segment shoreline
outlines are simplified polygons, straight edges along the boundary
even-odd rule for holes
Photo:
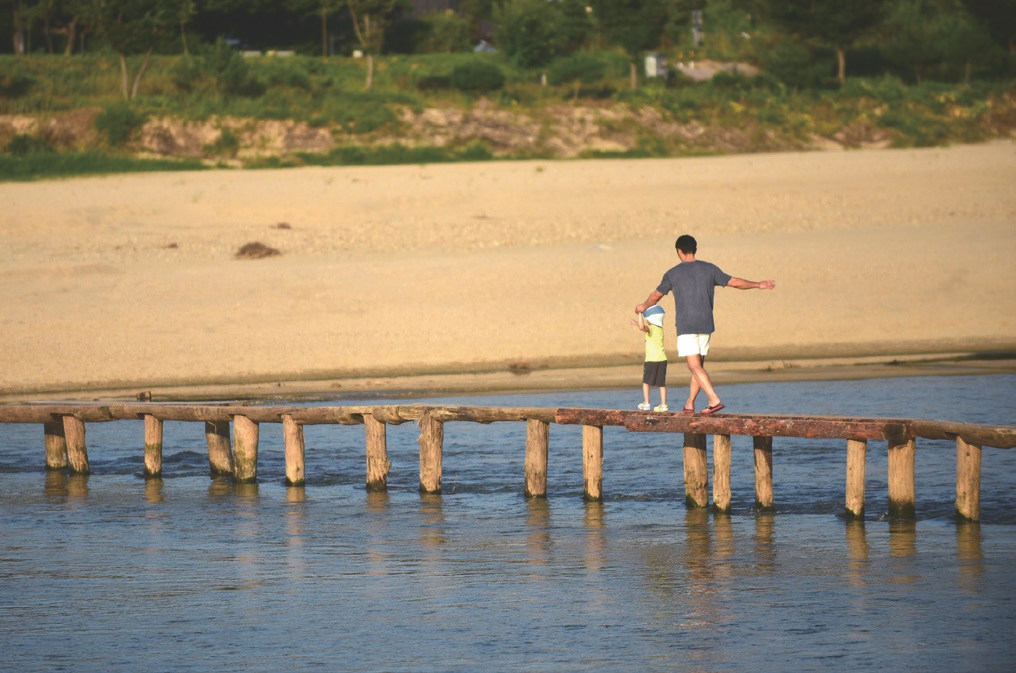
[[[569,366],[537,366],[530,369],[409,372],[380,372],[370,375],[265,378],[255,381],[210,382],[113,383],[100,387],[54,386],[46,390],[0,392],[0,404],[42,401],[124,401],[137,399],[140,393],[148,393],[157,401],[195,401],[240,400],[250,401],[287,400],[304,402],[380,398],[415,398],[464,395],[472,396],[625,389],[640,390],[642,361],[625,364],[573,364]],[[961,352],[814,358],[786,358],[710,361],[709,373],[717,386],[771,382],[832,381],[931,376],[991,375],[1016,373],[1016,348],[989,352]],[[688,375],[681,362],[671,360],[668,388],[679,389],[688,385]]]

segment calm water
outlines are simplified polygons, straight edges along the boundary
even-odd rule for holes
[[[285,488],[281,426],[261,425],[260,484],[245,486],[210,480],[202,424],[165,423],[165,479],[146,483],[141,477],[143,430],[140,421],[88,425],[90,478],[45,472],[41,426],[0,425],[0,671],[256,671],[583,670],[776,671],[803,670],[1000,671],[1016,667],[1016,451],[984,448],[981,525],[958,523],[953,516],[955,447],[951,442],[918,441],[916,524],[887,521],[885,442],[869,442],[866,522],[844,520],[845,441],[774,440],[775,516],[754,513],[751,438],[733,438],[732,516],[685,509],[679,436],[605,429],[604,503],[582,502],[581,429],[551,426],[548,499],[527,501],[521,494],[525,424],[446,424],[443,496],[420,496],[415,425],[389,427],[389,493],[365,493],[363,427],[307,427],[307,488]],[[919,417],[1016,425],[1016,375],[727,386],[721,391],[730,411]],[[633,390],[435,399],[425,402],[632,408],[641,395]]]

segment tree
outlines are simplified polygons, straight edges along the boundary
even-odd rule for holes
[[[522,68],[532,68],[545,66],[552,60],[557,52],[558,22],[558,13],[552,5],[544,0],[508,0],[503,5],[494,7],[494,19],[496,24],[495,43],[509,58]]]
[[[137,95],[141,80],[148,66],[157,42],[164,36],[176,29],[180,17],[184,12],[182,6],[188,0],[89,0],[85,5],[87,23],[103,34],[118,56],[121,68],[121,87],[124,100],[130,100]],[[144,54],[142,64],[131,79],[127,60],[128,56]]]
[[[381,53],[383,45],[385,29],[397,4],[398,0],[346,0],[346,4],[349,10],[357,39],[366,55],[367,65],[366,89],[370,90],[372,86],[373,68],[373,53]]]
[[[604,36],[608,41],[622,48],[630,58],[631,89],[637,88],[637,64],[641,54],[658,46],[662,32],[667,22],[667,6],[663,0],[596,0],[593,4],[593,16]]]
[[[988,32],[997,43],[1012,54],[1016,54],[1016,0],[962,0],[963,4],[970,13],[979,20]]]
[[[768,15],[784,30],[806,41],[815,42],[835,49],[838,59],[838,77],[841,83],[846,79],[846,51],[855,45],[857,41],[878,24],[882,17],[884,0],[770,0]]]
[[[935,0],[897,0],[889,10],[883,28],[885,36],[881,46],[882,52],[889,60],[913,70],[917,83],[921,84],[923,72],[929,67],[944,61],[946,56],[945,43],[953,27],[953,23],[942,10],[941,4]]]

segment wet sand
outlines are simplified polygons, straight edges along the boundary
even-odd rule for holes
[[[717,290],[712,366],[718,382],[1015,370],[1014,360],[997,358],[1016,351],[1016,143],[1004,141],[943,149],[850,151],[631,161],[532,162],[147,174],[0,185],[0,399],[120,396],[147,389],[167,397],[364,394],[390,391],[497,390],[638,386],[643,337],[627,320],[676,258],[672,242],[682,232],[697,236],[700,257],[741,278],[777,280],[775,292]],[[279,257],[235,260],[235,251],[255,240],[283,251]],[[688,377],[675,361],[670,385],[680,386]],[[677,361],[669,315],[667,345]]]

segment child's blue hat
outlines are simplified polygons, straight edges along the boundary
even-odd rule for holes
[[[655,305],[646,309],[643,313],[644,319],[651,324],[662,327],[664,322],[665,312],[663,308],[657,305]]]

